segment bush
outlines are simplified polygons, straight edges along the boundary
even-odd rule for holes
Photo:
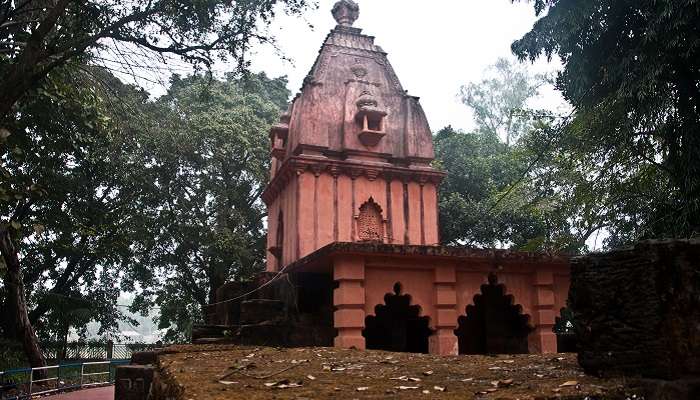
[[[0,371],[4,371],[9,369],[24,368],[29,366],[28,360],[26,358],[21,344],[17,342],[4,339],[0,339]]]

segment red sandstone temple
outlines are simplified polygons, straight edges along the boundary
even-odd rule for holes
[[[338,25],[330,32],[301,90],[271,132],[272,158],[271,182],[262,196],[268,208],[267,273],[273,280],[295,282],[292,296],[276,293],[302,324],[327,325],[328,337],[309,344],[446,354],[557,352],[557,339],[552,329],[559,310],[565,306],[569,284],[569,259],[550,255],[439,246],[438,187],[445,174],[431,167],[434,156],[431,130],[418,98],[407,94],[387,59],[387,53],[353,24],[359,15],[359,5],[349,0],[337,2],[332,11]],[[225,316],[219,323],[246,323]],[[218,300],[231,299],[226,290],[220,290]],[[228,315],[232,312],[226,306],[221,314]],[[239,307],[235,313],[242,318],[243,310]]]

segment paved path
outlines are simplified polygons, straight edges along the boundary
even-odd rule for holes
[[[109,387],[104,387],[81,390],[58,395],[48,397],[45,399],[56,400],[114,400],[114,386],[107,386]]]

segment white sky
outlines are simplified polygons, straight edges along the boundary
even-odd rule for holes
[[[531,3],[506,0],[433,0],[429,2],[413,0],[356,0],[360,6],[360,16],[354,26],[363,29],[363,33],[376,37],[376,43],[389,53],[389,59],[404,87],[411,94],[420,98],[434,132],[449,124],[457,128],[470,129],[473,125],[470,113],[458,100],[457,94],[461,85],[481,80],[485,69],[494,63],[498,57],[511,57],[510,44],[530,30],[536,19]],[[293,64],[282,60],[270,47],[257,46],[250,56],[253,71],[264,71],[271,77],[287,75],[289,79],[289,88],[294,94],[298,91],[304,78],[310,69],[327,34],[336,24],[330,12],[336,0],[318,0],[319,9],[307,11],[302,17],[278,16],[270,29],[284,55],[293,60]],[[545,89],[535,106],[559,109],[563,99],[551,89]],[[543,60],[532,67],[532,72],[547,72],[556,70],[560,65]]]

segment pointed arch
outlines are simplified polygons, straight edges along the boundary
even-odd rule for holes
[[[488,284],[481,285],[481,293],[474,295],[473,304],[466,306],[466,315],[458,317],[458,327],[455,331],[458,341],[460,354],[513,354],[528,353],[528,335],[534,330],[529,323],[529,316],[523,314],[522,306],[515,304],[513,295],[507,295],[506,287],[498,282],[496,275],[492,273],[488,279]]]
[[[421,316],[421,306],[411,304],[411,296],[407,294],[402,294],[402,284],[398,282],[394,286],[393,293],[387,293],[384,297],[384,304],[380,304],[375,307],[375,315],[367,316],[365,320],[366,327],[363,331],[367,349],[382,350],[400,352],[429,353],[429,336],[435,332],[429,328],[430,319],[426,316]]]
[[[359,213],[357,220],[357,227],[358,237],[360,241],[371,242],[383,242],[384,236],[384,222],[381,208],[374,200],[372,196],[367,201],[360,206]]]

